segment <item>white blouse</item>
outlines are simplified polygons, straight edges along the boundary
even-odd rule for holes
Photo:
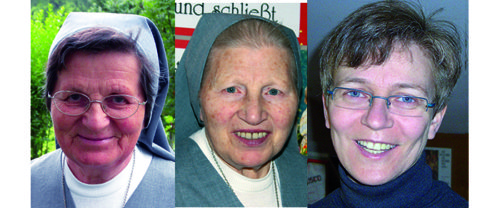
[[[80,181],[74,176],[66,162],[64,165],[64,171],[65,181],[71,193],[71,195],[75,203],[76,207],[109,208],[120,208],[123,206],[123,202],[132,169],[132,160],[130,160],[129,164],[117,175],[111,180],[101,184],[87,184]],[[152,159],[152,154],[145,150],[136,146],[135,149],[135,165],[127,197],[127,201],[138,186],[146,173]]]
[[[277,203],[277,197],[281,208],[281,198],[278,168],[275,166],[276,181],[277,187],[275,190],[274,184],[272,167],[270,170],[264,177],[257,179],[248,178],[235,171],[219,158],[217,154],[214,154],[225,176],[241,203],[246,207],[276,207]],[[205,128],[203,128],[193,134],[190,138],[196,142],[206,157],[222,178],[222,175],[213,158],[211,151],[205,132]],[[276,165],[273,161],[272,165]],[[277,192],[278,196],[274,193]]]

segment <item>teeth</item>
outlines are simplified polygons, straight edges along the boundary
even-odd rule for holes
[[[367,151],[373,154],[379,154],[391,149],[392,149],[397,146],[383,143],[377,143],[366,141],[357,141],[357,143],[361,146]]]
[[[247,132],[236,132],[236,135],[243,138],[251,140],[254,140],[262,138],[268,135],[267,134],[266,132],[257,132],[259,133],[255,132],[253,133]]]

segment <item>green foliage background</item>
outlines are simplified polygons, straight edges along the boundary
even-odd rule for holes
[[[55,150],[55,141],[50,114],[46,108],[43,96],[43,88],[45,81],[44,73],[48,57],[49,50],[53,40],[68,14],[73,11],[90,12],[104,12],[138,14],[147,17],[153,21],[159,29],[162,36],[169,65],[170,80],[169,91],[164,107],[162,115],[163,122],[167,136],[172,147],[175,151],[175,129],[174,125],[175,117],[175,104],[174,97],[175,81],[174,55],[175,57],[174,41],[175,23],[174,14],[175,4],[174,0],[32,0],[31,3],[31,160],[51,151]]]

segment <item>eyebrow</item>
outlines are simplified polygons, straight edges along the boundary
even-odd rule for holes
[[[111,94],[120,94],[131,95],[135,96],[132,92],[127,86],[119,84],[120,85],[115,85],[108,88],[107,89],[106,93]],[[62,86],[61,89],[62,90],[77,92],[85,94],[89,96],[88,92],[83,89],[87,88],[83,85],[72,83],[70,84],[72,85]]]
[[[423,86],[417,84],[403,83],[397,83],[393,85],[393,88],[400,89],[415,89],[424,93],[425,96],[429,96],[427,88],[426,90]]]
[[[407,83],[394,83],[396,84],[392,84],[391,87],[392,90],[397,89],[414,89],[423,92],[425,96],[429,96],[427,88],[426,90],[423,86],[417,84]],[[339,85],[347,83],[352,83],[365,84],[369,83],[367,79],[354,77],[353,78],[349,78],[342,80],[339,81]]]
[[[354,77],[356,78],[350,78],[342,80],[341,79],[338,83],[340,86],[340,84],[349,83],[353,83],[366,84],[367,82],[367,80],[362,78],[358,78]]]

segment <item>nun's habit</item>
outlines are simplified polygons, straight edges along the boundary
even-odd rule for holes
[[[175,154],[169,145],[160,117],[168,91],[168,65],[160,33],[152,21],[142,16],[134,15],[99,13],[70,13],[64,23],[52,44],[50,55],[63,39],[84,29],[95,27],[107,27],[120,32],[127,36],[131,33],[133,38],[139,34],[137,41],[138,47],[153,66],[158,78],[151,83],[157,91],[151,102],[152,107],[145,118],[149,118],[141,133],[136,147],[152,155],[151,161],[147,167],[146,172],[133,193],[128,193],[129,197],[124,207],[174,207]],[[66,183],[62,183],[62,152],[60,148],[55,151],[32,161],[31,170],[31,207],[65,207],[64,198],[68,207],[76,207]]]
[[[227,207],[244,206],[207,158],[198,145],[190,136],[204,127],[203,123],[200,119],[200,103],[198,97],[202,76],[209,51],[218,35],[230,26],[238,22],[249,19],[256,19],[269,22],[269,20],[254,16],[219,14],[204,14],[198,23],[176,71],[176,138],[177,162],[176,171],[176,207]],[[282,150],[274,159],[279,174],[279,191],[282,207],[307,207],[307,189],[306,185],[307,177],[307,169],[306,158],[299,154],[295,126]],[[279,25],[280,30],[288,37],[291,43],[297,67],[298,83],[296,83],[300,91],[301,87],[299,47],[294,31]]]

